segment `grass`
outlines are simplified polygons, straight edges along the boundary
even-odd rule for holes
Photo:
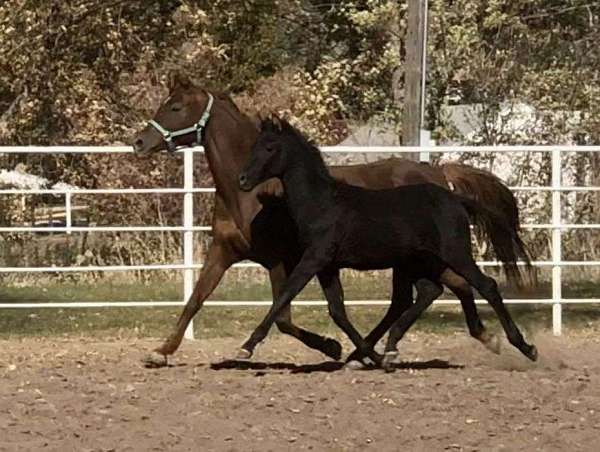
[[[0,310],[0,337],[72,335],[162,337],[167,334],[179,315],[181,308],[120,308],[6,309]],[[131,283],[122,278],[112,280],[104,279],[97,282],[47,282],[21,286],[5,286],[0,288],[0,301],[17,303],[27,301],[43,302],[56,301],[173,301],[182,299],[181,281],[175,280],[164,280],[145,284],[137,282]],[[247,308],[205,307],[197,317],[194,325],[197,337],[247,336],[267,310],[263,307]],[[241,271],[230,271],[210,299],[217,300],[271,300],[270,286],[261,275],[248,276]],[[375,273],[365,273],[360,277],[345,275],[344,284],[347,299],[389,299],[389,279]],[[422,331],[449,332],[466,330],[461,310],[455,307],[440,306],[432,308],[418,321],[416,328]],[[338,330],[331,322],[324,307],[298,307],[294,309],[294,322],[308,329],[325,334],[338,334]],[[550,329],[552,324],[551,306],[519,306],[511,305],[510,309],[517,321],[527,330]],[[564,306],[563,321],[565,328],[589,328],[600,329],[600,308],[594,305],[572,306]],[[382,317],[385,307],[349,307],[352,322],[364,333]],[[600,297],[600,289],[596,283],[580,282],[565,285],[563,295],[570,298]],[[320,288],[312,282],[300,295],[298,299],[322,299]],[[529,298],[550,297],[550,284],[542,284]],[[496,318],[487,306],[482,306],[480,310],[484,319],[498,328]],[[525,298],[524,294],[516,294],[504,289],[504,296]]]

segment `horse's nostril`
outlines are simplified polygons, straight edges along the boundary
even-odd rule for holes
[[[136,139],[133,144],[134,151],[139,151],[144,148],[143,147],[144,143],[142,139],[140,138]]]

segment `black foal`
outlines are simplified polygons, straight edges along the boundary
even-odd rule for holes
[[[261,132],[252,150],[251,157],[240,177],[240,189],[249,190],[270,177],[279,177],[284,185],[289,211],[297,226],[303,250],[302,258],[289,277],[284,288],[266,316],[243,347],[251,349],[265,337],[282,308],[289,304],[313,276],[317,276],[324,291],[332,318],[362,353],[379,363],[380,358],[347,319],[339,276],[340,268],[367,270],[391,268],[402,271],[407,279],[417,284],[419,291],[416,302],[398,318],[390,330],[383,366],[388,369],[396,352],[397,342],[418,317],[442,292],[442,284],[451,285],[455,276],[460,275],[490,303],[498,316],[510,342],[531,360],[537,360],[536,346],[527,344],[505,307],[495,281],[481,272],[472,258],[469,222],[469,216],[483,219],[506,231],[504,239],[508,248],[517,239],[502,218],[474,202],[432,184],[405,186],[387,190],[369,190],[337,182],[329,175],[318,149],[287,122],[266,120],[261,123]]]

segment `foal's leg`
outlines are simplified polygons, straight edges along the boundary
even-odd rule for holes
[[[537,361],[538,353],[536,347],[526,343],[520,331],[514,322],[504,304],[495,280],[483,274],[479,269],[470,256],[468,261],[453,265],[453,269],[459,274],[485,298],[490,304],[496,313],[500,321],[510,343],[518,349],[527,357],[533,361]]]
[[[202,306],[204,302],[213,291],[220,281],[224,273],[231,265],[239,260],[229,246],[220,239],[215,238],[210,247],[203,267],[192,294],[185,306],[183,311],[178,320],[173,331],[160,347],[144,359],[145,364],[149,366],[159,367],[167,365],[167,356],[174,353],[180,345],[186,329],[190,321]]]
[[[344,332],[362,354],[369,357],[378,365],[381,361],[381,356],[376,353],[371,346],[365,342],[358,332],[350,322],[347,316],[344,304],[344,296],[342,287],[339,278],[339,270],[319,272],[318,277],[328,303],[329,312],[334,321]]]
[[[450,289],[460,300],[470,334],[492,352],[498,354],[500,353],[500,342],[498,336],[488,331],[483,324],[478,314],[472,290],[466,280],[448,268],[441,274],[440,281]]]
[[[281,293],[274,301],[268,313],[241,348],[248,350],[253,350],[267,335],[272,325],[279,317],[285,308],[290,304],[293,299],[305,286],[310,280],[323,266],[325,258],[316,246],[305,252],[297,266],[296,266],[287,280]]]
[[[291,317],[291,306],[288,305],[282,309],[281,313],[275,322],[278,328],[282,333],[290,335],[296,338],[309,347],[318,350],[334,360],[339,360],[341,356],[342,348],[339,342],[333,339],[324,337],[303,329],[293,324]],[[273,299],[276,299],[280,295],[286,279],[286,272],[283,264],[279,264],[270,271],[270,277]],[[254,350],[248,350],[241,348],[238,354],[238,358],[243,359],[247,359],[251,357]]]
[[[366,337],[365,341],[370,347],[374,347],[375,345],[401,315],[412,306],[413,299],[412,292],[412,281],[403,274],[398,268],[393,269],[393,283],[391,303],[384,317]],[[350,356],[346,360],[350,367],[357,368],[362,367],[361,361],[364,357],[358,350],[354,350]]]
[[[442,294],[443,288],[440,284],[427,280],[421,279],[416,282],[417,292],[417,298],[414,305],[404,312],[400,318],[393,325],[389,335],[382,366],[387,372],[394,371],[392,364],[397,354],[397,343],[425,310],[428,307]]]

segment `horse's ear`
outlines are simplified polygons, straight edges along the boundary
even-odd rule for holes
[[[174,91],[175,89],[179,88],[188,89],[192,84],[189,78],[182,74],[177,71],[171,71],[169,74],[168,87],[170,92]]]

